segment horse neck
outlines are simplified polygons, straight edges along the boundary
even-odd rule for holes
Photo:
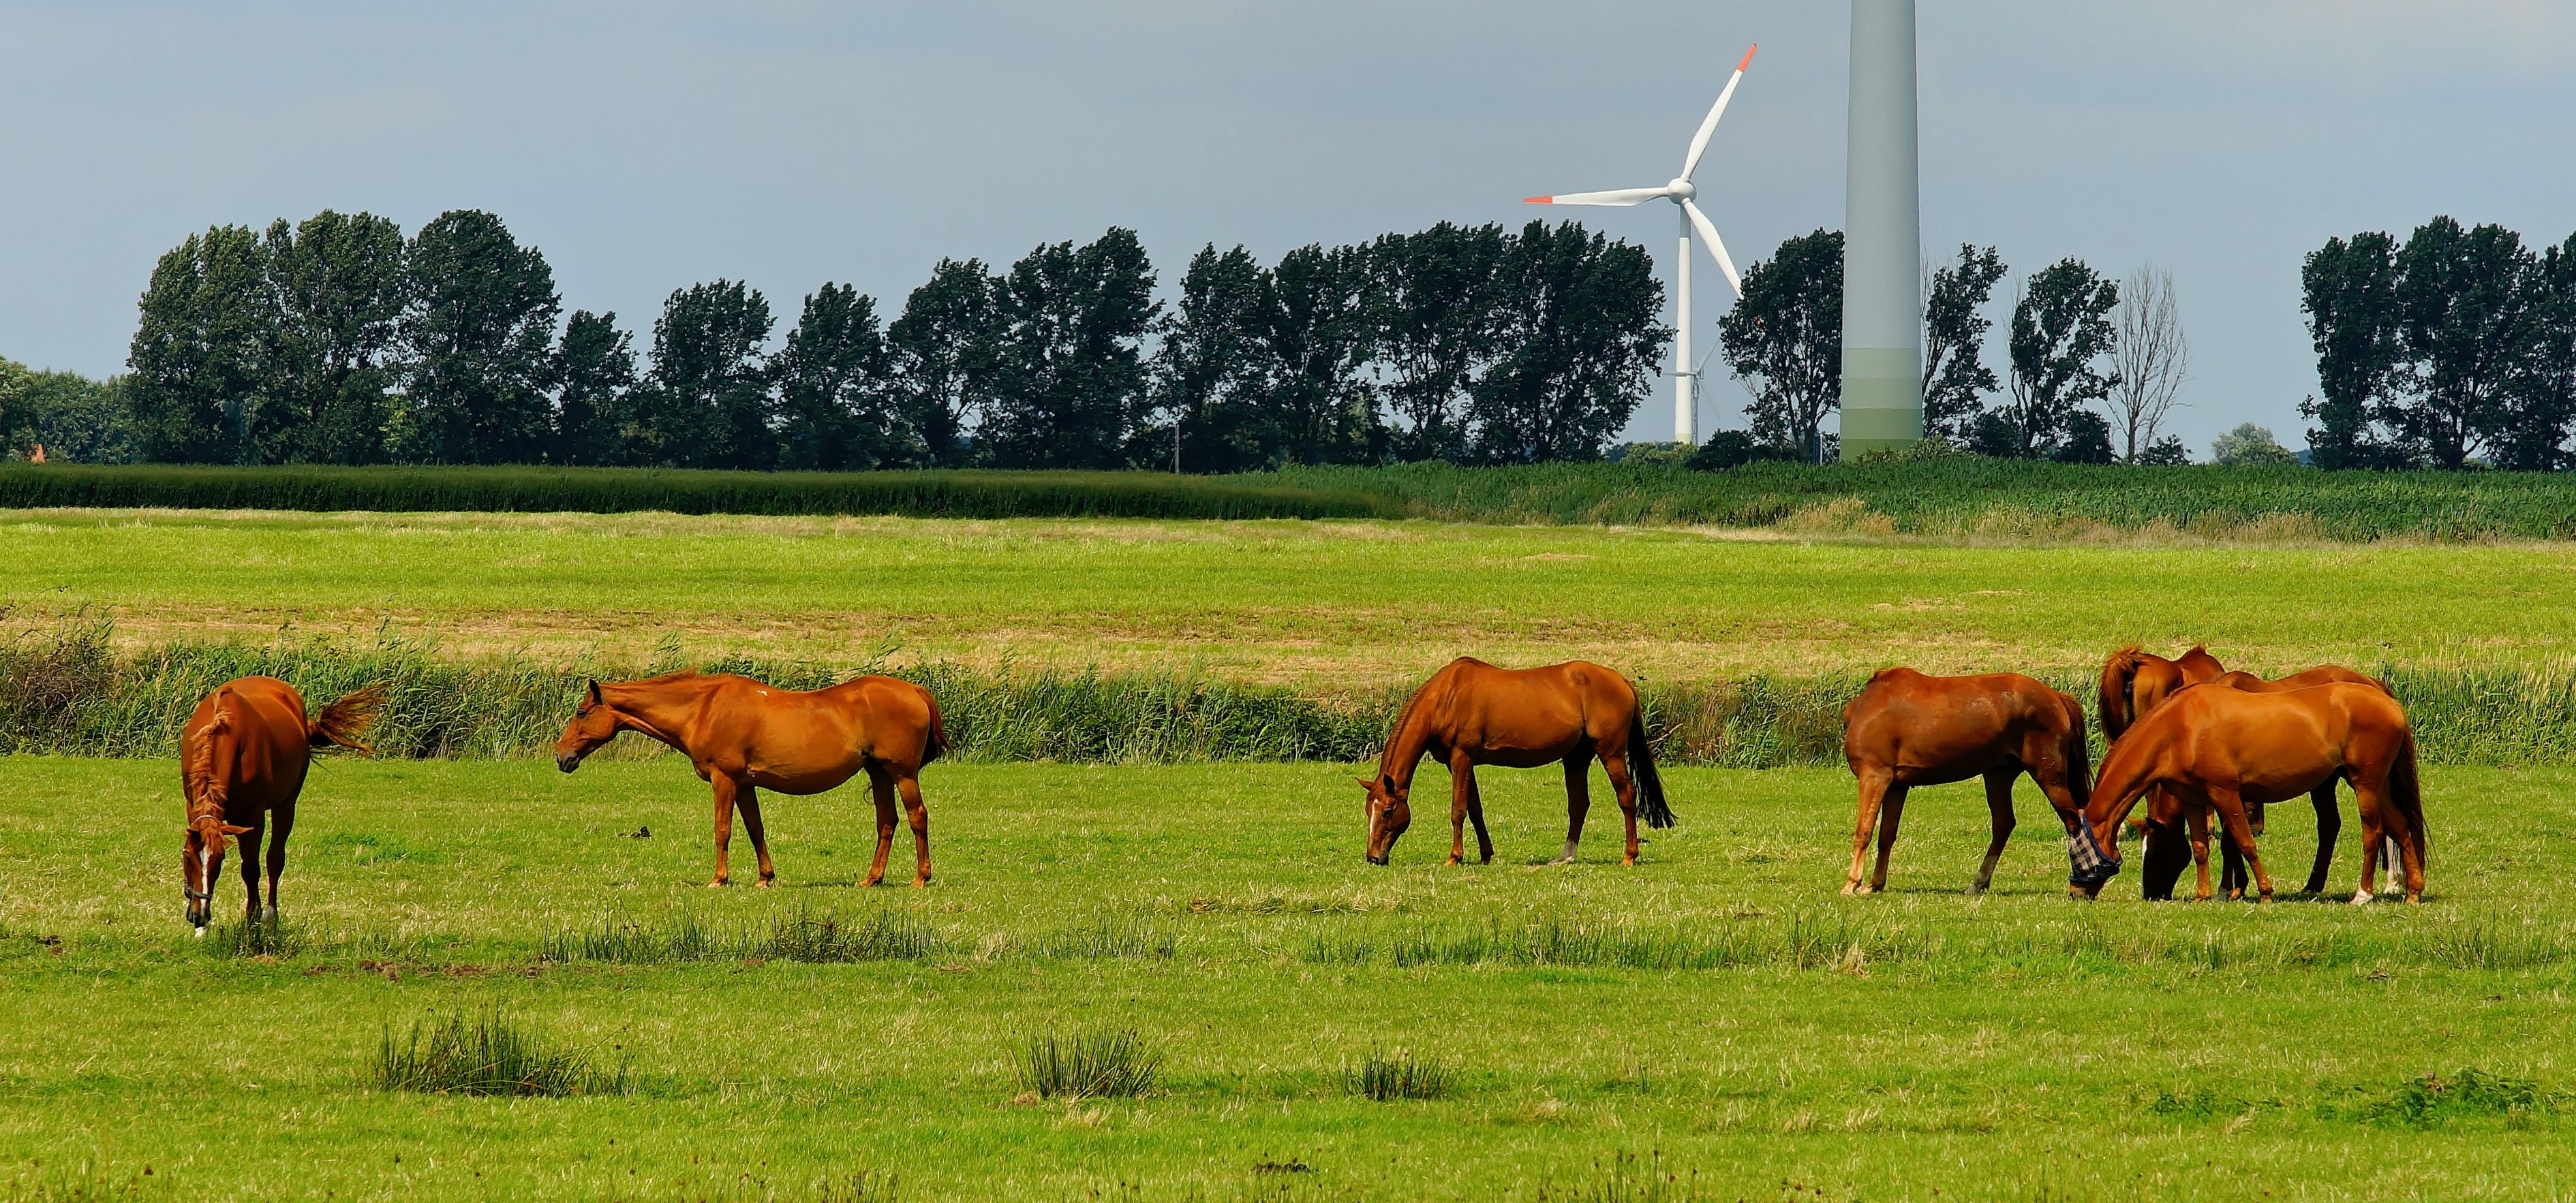
[[[1425,715],[1428,708],[1418,695],[1406,705],[1382,754],[1380,769],[1382,778],[1391,778],[1399,791],[1408,791],[1420,761],[1430,745],[1430,726]]]
[[[2098,829],[2107,823],[2116,824],[2153,783],[2147,777],[2156,755],[2151,729],[2136,726],[2108,749],[2084,810],[2085,824]]]
[[[657,740],[686,754],[690,751],[684,739],[690,719],[703,704],[714,683],[712,678],[686,678],[679,680],[646,684],[602,685],[602,696],[619,717],[621,727]]]

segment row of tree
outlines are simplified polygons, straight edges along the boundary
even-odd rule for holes
[[[2318,359],[2320,390],[2301,409],[2316,425],[2308,431],[2312,461],[2323,467],[2460,467],[2474,460],[2510,469],[2555,470],[2576,466],[2569,442],[2576,419],[2576,238],[2535,253],[2515,232],[2490,223],[2469,229],[2445,215],[2425,224],[2401,242],[2383,231],[2332,239],[2303,264],[2303,302]]]
[[[2189,457],[2179,439],[2161,433],[2188,373],[2189,352],[2169,274],[2144,268],[2122,287],[2075,258],[2063,260],[2031,275],[2016,288],[2007,334],[2008,380],[1984,363],[1992,290],[2008,273],[1994,247],[1961,246],[1957,261],[1926,273],[1923,384],[1925,435],[1983,455],[2085,462],[2184,463]],[[1843,234],[1819,230],[1790,239],[1745,273],[1742,299],[1720,322],[1720,352],[1752,396],[1748,409],[1754,444],[1817,463],[1832,458],[1835,440],[1825,421],[1838,408],[1841,383]]]
[[[1663,293],[1642,250],[1569,225],[1439,227],[1353,246],[1300,248],[1265,266],[1242,248],[1201,250],[1188,266],[1169,312],[1155,297],[1155,270],[1132,230],[1040,247],[999,273],[974,260],[943,260],[889,322],[853,287],[828,282],[808,296],[779,346],[770,304],[757,289],[726,279],[673,291],[652,328],[649,363],[612,313],[563,312],[548,264],[491,213],[455,210],[408,236],[384,217],[326,212],[298,224],[213,228],[163,255],[145,292],[122,393],[143,458],[211,463],[556,463],[812,469],[959,466],[1236,470],[1274,465],[1434,458],[1493,463],[1596,459],[1626,424],[1670,335],[1658,322]]]

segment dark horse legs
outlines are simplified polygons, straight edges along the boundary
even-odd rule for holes
[[[273,913],[279,909],[279,886],[286,862],[287,845],[294,822],[294,802],[290,800],[277,804],[273,809],[271,819],[273,825],[268,837],[266,859],[268,910]]]
[[[2311,801],[2316,814],[2318,845],[2313,866],[2305,888],[2309,894],[2322,893],[2325,889],[2341,826],[2340,812],[2335,799],[2335,781],[2330,779],[2311,793]],[[2231,843],[2222,847],[2222,888],[2229,897],[2240,896],[2248,883],[2243,857]],[[2263,834],[2258,806],[2253,824],[2256,834]]]
[[[1453,753],[1450,765],[1453,791],[1453,846],[1449,864],[1454,865],[1463,863],[1465,826],[1471,818],[1479,841],[1480,863],[1490,864],[1493,852],[1474,775],[1474,764],[1464,753]]]

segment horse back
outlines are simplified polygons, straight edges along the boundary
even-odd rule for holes
[[[1574,661],[1528,669],[1502,669],[1473,658],[1461,658],[1434,675],[1407,705],[1408,719],[1425,723],[1438,745],[1473,752],[1500,749],[1547,750],[1557,752],[1583,739],[1604,740],[1623,738],[1637,707],[1636,691],[1623,675],[1596,663]]]
[[[274,677],[257,676],[234,679],[210,692],[192,712],[182,732],[183,780],[191,772],[211,772],[222,786],[229,814],[263,811],[297,796],[310,764],[309,727],[303,697],[293,686]],[[207,733],[218,712],[223,715],[225,729],[219,736]]]
[[[1845,753],[1856,769],[1869,764],[1963,777],[2011,762],[2029,759],[2035,738],[2048,745],[2063,740],[2071,722],[2080,725],[2080,708],[2070,698],[2042,682],[2015,672],[1937,678],[1905,668],[1877,673],[1846,708]]]

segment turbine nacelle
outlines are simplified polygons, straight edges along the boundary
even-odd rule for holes
[[[1681,201],[1695,199],[1698,194],[1696,186],[1688,179],[1678,177],[1668,182],[1666,189],[1669,195],[1677,201]]]

